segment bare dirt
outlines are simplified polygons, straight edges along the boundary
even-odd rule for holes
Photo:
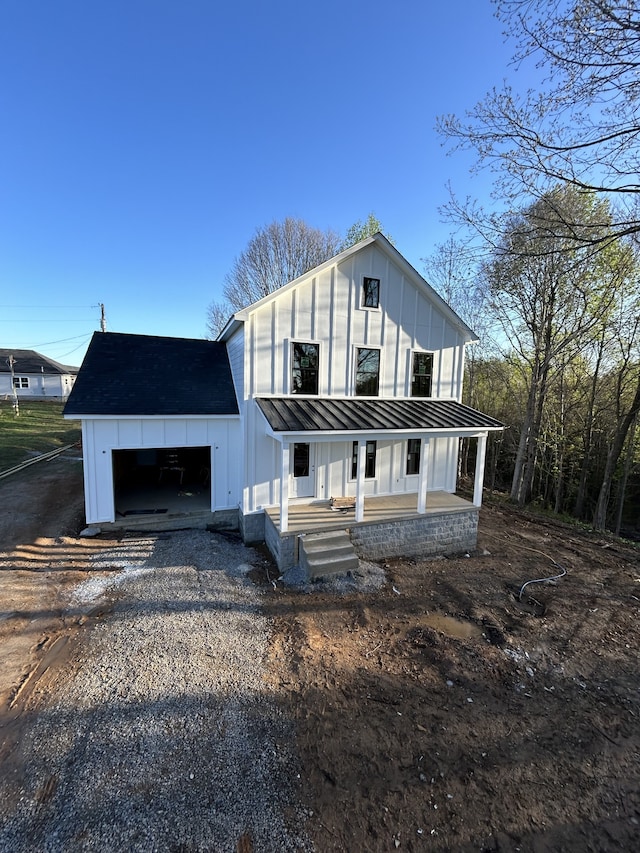
[[[319,585],[310,593],[271,585],[262,571],[254,579],[263,588],[265,613],[274,621],[267,688],[295,724],[301,772],[301,795],[310,815],[306,828],[318,851],[517,851],[636,851],[640,846],[640,551],[638,547],[492,503],[481,511],[479,554],[426,561],[388,560],[386,585],[378,592],[337,594]],[[65,458],[0,482],[0,762],[5,770],[33,684],[57,677],[64,646],[82,641],[81,626],[92,614],[65,606],[70,588],[86,578],[91,554],[114,543],[76,538],[83,524],[81,466],[76,460]],[[557,581],[520,588],[526,581],[560,573],[553,561],[568,572]]]

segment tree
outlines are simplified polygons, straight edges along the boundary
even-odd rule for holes
[[[323,231],[312,227],[300,219],[288,218],[281,222],[275,221],[264,227],[258,228],[246,247],[235,260],[230,272],[224,278],[223,301],[214,301],[209,305],[207,326],[211,335],[215,337],[220,332],[230,315],[260,299],[330,258],[339,251],[340,237],[332,230]]]
[[[439,130],[458,147],[475,149],[480,164],[489,164],[497,174],[496,196],[508,202],[524,197],[540,200],[552,185],[563,184],[616,200],[614,219],[592,222],[589,228],[566,212],[551,211],[550,224],[555,228],[561,219],[564,238],[571,237],[574,243],[607,243],[618,237],[640,232],[640,123],[638,73],[640,65],[640,11],[636,0],[495,0],[498,18],[506,25],[506,35],[515,39],[514,67],[534,68],[543,77],[539,85],[520,95],[507,85],[493,90],[462,119],[450,115],[439,118]],[[478,220],[479,212],[468,202],[459,203],[454,198],[450,212],[454,218]],[[490,218],[485,215],[485,228],[490,227]]]
[[[530,500],[547,393],[555,373],[568,364],[598,332],[624,287],[628,285],[634,268],[631,253],[617,243],[595,252],[589,247],[576,248],[572,235],[561,224],[568,218],[579,220],[589,229],[593,222],[604,223],[607,205],[571,187],[557,189],[513,217],[511,229],[505,233],[502,245],[485,268],[491,295],[491,307],[518,365],[523,369],[528,391],[515,461],[511,492],[512,499],[522,505]],[[557,210],[560,217],[559,223],[553,217]]]
[[[344,251],[362,240],[379,232],[384,234],[387,240],[393,245],[395,245],[393,238],[389,235],[384,233],[382,225],[373,212],[369,212],[367,219],[363,222],[358,220],[348,229],[345,236],[340,245],[340,251]]]

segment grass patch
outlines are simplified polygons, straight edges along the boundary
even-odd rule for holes
[[[32,457],[78,441],[81,437],[80,422],[64,420],[62,416],[64,404],[53,402],[30,402],[23,399],[20,403],[20,415],[15,417],[11,400],[1,400],[0,405],[0,473]]]

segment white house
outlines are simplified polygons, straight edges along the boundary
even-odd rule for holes
[[[113,453],[118,449],[157,450],[171,446],[178,452],[189,445],[187,419],[207,420],[206,434],[195,441],[211,455],[211,511],[234,509],[245,542],[266,541],[281,570],[304,558],[306,537],[323,535],[322,549],[327,550],[327,530],[345,531],[357,554],[374,558],[395,554],[455,551],[475,546],[488,432],[503,428],[497,421],[461,404],[465,347],[476,339],[469,328],[380,233],[366,239],[234,315],[215,343],[199,342],[216,348],[217,372],[228,370],[236,396],[230,400],[229,383],[223,388],[215,429],[189,390],[170,414],[144,390],[146,406],[142,420],[132,407],[142,381],[147,383],[154,349],[147,341],[173,341],[166,347],[184,371],[171,381],[187,380],[189,360],[179,339],[141,339],[139,376],[129,375],[97,412],[81,394],[85,378],[96,388],[105,384],[96,375],[97,358],[84,365],[66,412],[82,417],[86,459],[87,521],[116,521]],[[472,503],[455,496],[459,439],[463,437],[477,438],[475,491]],[[233,458],[233,473],[220,464],[212,449],[217,445]],[[196,373],[200,397],[214,377]],[[166,430],[174,419],[185,421],[182,434]],[[226,438],[218,438],[223,422]],[[100,455],[112,457],[110,465]]]
[[[69,397],[78,372],[77,368],[63,365],[32,350],[20,350],[0,348],[0,399],[16,395],[18,399],[45,400],[65,400]]]

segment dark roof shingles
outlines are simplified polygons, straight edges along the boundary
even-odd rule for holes
[[[203,340],[95,332],[65,408],[66,415],[140,416],[183,415],[234,415],[239,413],[225,343]]]

